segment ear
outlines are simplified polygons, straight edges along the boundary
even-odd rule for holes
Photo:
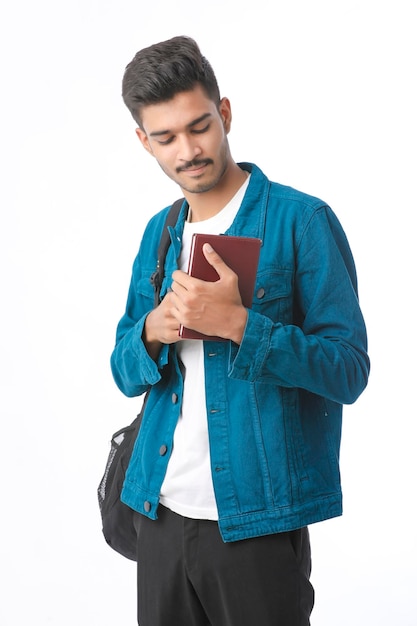
[[[136,128],[136,133],[139,139],[146,151],[148,151],[153,156],[153,152],[147,135],[145,131],[140,128]]]
[[[229,133],[231,126],[232,117],[231,106],[230,102],[228,98],[222,98],[219,105],[219,112],[222,119],[225,130],[227,134]]]

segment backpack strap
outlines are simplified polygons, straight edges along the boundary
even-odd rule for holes
[[[173,226],[176,224],[184,199],[184,197],[175,201],[172,205],[167,215],[162,232],[157,254],[157,264],[156,269],[150,277],[150,281],[154,288],[154,307],[158,306],[160,302],[160,292],[164,275],[164,269],[165,259],[169,246],[171,242],[168,229],[168,226]]]

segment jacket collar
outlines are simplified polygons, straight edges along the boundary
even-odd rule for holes
[[[232,224],[226,234],[238,236],[255,237],[263,240],[264,238],[267,204],[269,193],[270,184],[267,178],[263,173],[256,165],[249,163],[239,163],[238,165],[244,170],[250,172],[251,176],[248,187],[239,210]]]

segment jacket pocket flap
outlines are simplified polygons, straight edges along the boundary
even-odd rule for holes
[[[253,302],[259,304],[280,298],[288,297],[291,294],[293,278],[293,272],[290,270],[285,270],[269,269],[258,274],[256,282]]]

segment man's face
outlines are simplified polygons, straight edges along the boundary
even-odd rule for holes
[[[136,132],[146,150],[155,157],[165,174],[175,182],[185,191],[192,193],[203,193],[215,188],[222,178],[231,159],[227,138],[230,129],[231,117],[230,103],[226,98],[222,99],[218,109],[214,102],[208,98],[201,87],[197,86],[194,90],[177,94],[171,101],[145,106],[142,111],[142,122],[143,130],[138,128]]]

